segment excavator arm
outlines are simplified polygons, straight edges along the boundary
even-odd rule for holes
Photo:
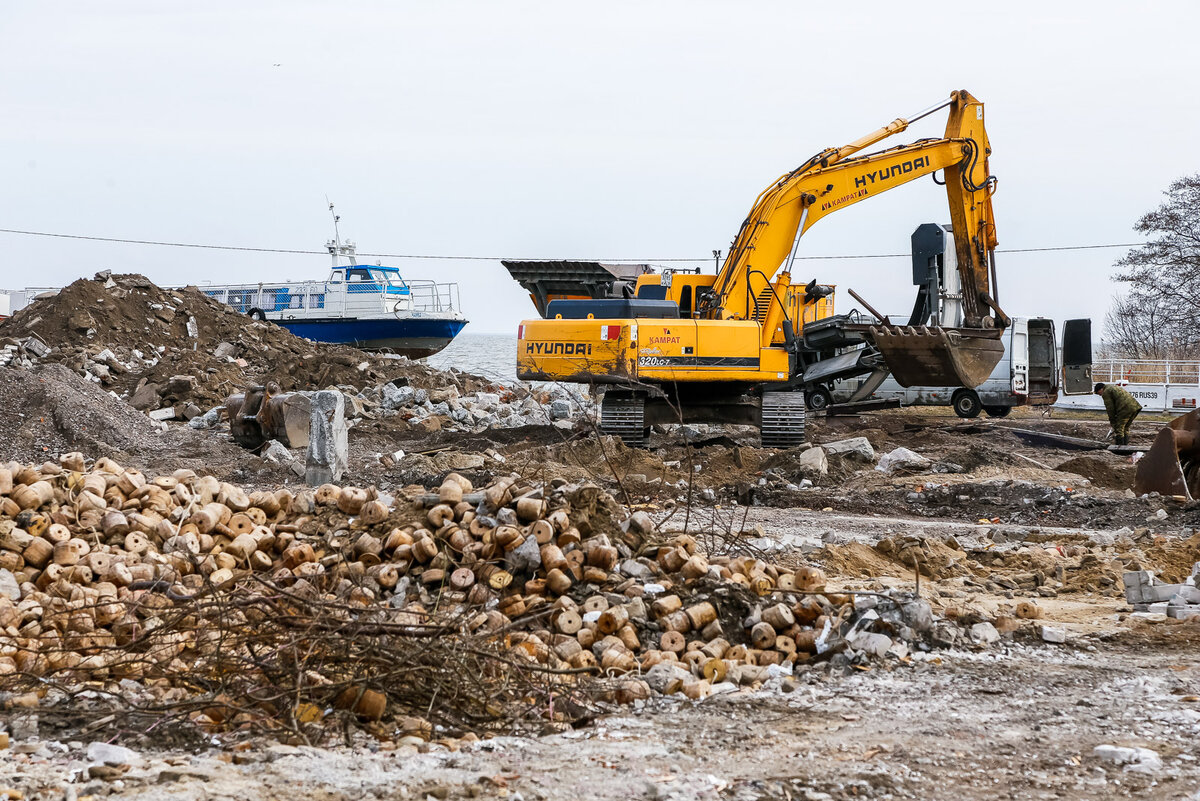
[[[899,380],[906,384],[975,386],[991,372],[1003,352],[997,336],[1010,322],[996,301],[994,262],[996,235],[991,199],[996,183],[987,166],[990,148],[984,124],[983,104],[965,91],[956,91],[944,102],[905,119],[899,119],[843,147],[823,151],[780,178],[760,194],[734,240],[710,293],[699,311],[710,319],[751,319],[755,310],[755,292],[783,269],[782,283],[790,283],[790,270],[803,233],[823,217],[921,177],[942,171],[955,235],[957,263],[963,286],[963,329],[877,329],[876,343]],[[912,122],[948,106],[950,110],[944,138],[923,140],[866,155],[856,154],[907,129]]]

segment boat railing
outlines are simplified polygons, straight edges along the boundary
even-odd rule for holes
[[[410,290],[414,310],[425,311],[444,312],[455,311],[461,309],[461,303],[458,284],[419,280],[405,282]]]
[[[207,295],[243,313],[258,309],[268,314],[279,312],[320,310],[326,314],[345,314],[347,301],[369,294],[382,296],[385,304],[411,300],[411,307],[407,302],[401,307],[407,310],[430,312],[453,312],[461,308],[458,284],[431,281],[403,281],[400,293],[393,285],[385,294],[383,284],[373,282],[347,283],[345,292],[329,292],[330,285],[324,281],[289,282],[278,284],[254,284],[202,285],[198,288]]]

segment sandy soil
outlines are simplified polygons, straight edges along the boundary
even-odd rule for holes
[[[1112,596],[1080,594],[1038,599],[1046,619],[1024,622],[992,648],[951,648],[889,661],[867,670],[826,665],[805,669],[778,688],[718,695],[697,703],[670,697],[652,700],[572,731],[533,739],[495,738],[451,751],[437,745],[418,748],[373,742],[361,734],[352,747],[313,749],[266,743],[190,753],[140,748],[147,762],[112,780],[87,779],[82,742],[47,745],[29,755],[0,750],[0,772],[29,799],[117,795],[123,798],[236,799],[324,798],[722,799],[999,798],[1027,799],[1188,798],[1200,788],[1200,756],[1195,745],[1200,722],[1200,624],[1143,621]],[[929,538],[954,536],[969,550],[984,538],[980,526],[889,517],[755,510],[753,516],[783,548],[815,558],[873,544],[904,526]],[[1157,753],[1162,766],[1132,770],[1100,760],[1092,751],[1100,744],[1147,748]],[[921,594],[941,609],[962,601],[956,579],[925,579]],[[878,570],[875,575],[839,575],[834,586],[896,585],[914,580],[902,570]],[[1068,528],[1025,529],[1012,534],[1066,542],[1103,538],[1104,532]],[[969,602],[994,611],[1014,601],[1005,594],[980,591]],[[1042,643],[1042,624],[1066,630],[1066,644]]]

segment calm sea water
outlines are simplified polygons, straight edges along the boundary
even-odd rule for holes
[[[432,367],[445,370],[455,368],[485,377],[495,381],[515,382],[516,338],[511,335],[462,333],[442,351],[430,357],[425,361]]]

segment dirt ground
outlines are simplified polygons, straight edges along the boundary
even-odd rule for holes
[[[119,739],[143,757],[129,772],[88,778],[87,732],[50,730],[0,749],[0,796],[34,798],[324,799],[505,797],[518,799],[1200,798],[1200,624],[1135,614],[1125,602],[1121,578],[1126,570],[1152,569],[1166,581],[1183,581],[1200,559],[1200,503],[1132,494],[1133,461],[1104,451],[1046,447],[1011,431],[1020,427],[1100,440],[1109,428],[1100,415],[1019,411],[1005,420],[960,420],[945,410],[910,409],[810,420],[809,438],[816,445],[865,436],[877,456],[904,446],[930,459],[931,469],[887,475],[873,462],[830,453],[825,473],[804,466],[800,452],[762,449],[753,429],[680,426],[654,431],[649,449],[632,450],[580,419],[573,429],[548,424],[472,433],[422,430],[396,418],[352,421],[348,483],[387,491],[438,486],[447,473],[460,472],[477,485],[516,472],[527,478],[600,484],[631,510],[646,511],[664,532],[688,532],[711,554],[746,553],[823,568],[835,590],[915,589],[947,621],[993,624],[1000,640],[990,645],[960,640],[866,665],[820,663],[754,691],[743,689],[696,702],[659,695],[564,733],[415,747],[351,735],[352,744],[321,749],[256,741],[164,750],[153,731],[125,731]],[[226,433],[170,424],[165,431],[104,388],[57,364],[4,373],[0,386],[0,458],[35,463],[72,449],[150,471],[187,467],[255,487],[295,486],[296,475],[232,445]],[[125,301],[170,301],[194,314],[224,315],[195,293],[142,297],[143,288],[131,287]],[[1158,758],[1130,766],[1102,760],[1092,749],[1106,745],[1151,749]],[[1162,421],[1138,419],[1132,441],[1148,446]],[[150,335],[117,316],[117,328],[132,346]],[[101,323],[93,316],[43,334],[90,329]],[[1018,617],[1021,602],[1037,604],[1041,619]],[[1063,635],[1065,643],[1044,642],[1043,626]],[[234,330],[220,336],[249,348]],[[163,359],[166,374],[184,363]],[[8,326],[37,324],[15,316]],[[405,452],[394,464],[382,455]]]
[[[1039,598],[1047,618],[1024,622],[993,647],[951,647],[864,669],[830,666],[802,667],[780,689],[735,692],[692,703],[674,696],[654,699],[574,730],[537,738],[498,738],[449,748],[383,745],[361,736],[352,746],[321,749],[266,743],[188,752],[139,749],[146,761],[115,781],[71,779],[83,766],[83,742],[54,744],[29,755],[0,750],[0,771],[29,798],[96,797],[206,799],[374,798],[703,799],[1009,798],[1013,799],[1190,798],[1200,790],[1200,756],[1195,745],[1200,717],[1200,624],[1145,621],[1129,616],[1122,599],[1084,594],[1066,600]],[[972,527],[907,519],[812,513],[792,518],[784,510],[756,510],[753,520],[777,532],[771,538],[797,551],[829,539],[815,555],[843,587],[912,582],[903,570],[882,570],[869,577],[837,574],[837,556],[856,546],[866,549],[896,529],[920,530],[924,537],[977,537]],[[1104,762],[1092,752],[1099,745],[1147,748],[1157,753],[1162,765],[1143,772]],[[955,601],[962,584],[953,580],[925,579],[921,594],[941,608]],[[1042,530],[1056,541],[1084,540],[1105,533],[1073,529]],[[1037,633],[1042,624],[1068,631],[1066,644],[1045,644]],[[995,607],[1012,601],[1001,594],[979,592],[971,602]]]

